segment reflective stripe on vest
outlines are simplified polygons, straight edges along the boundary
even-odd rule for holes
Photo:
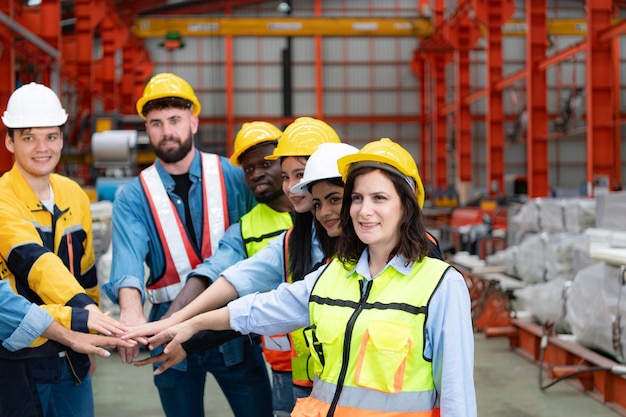
[[[362,396],[362,389],[355,389],[351,387],[344,387],[341,394],[342,399],[334,410],[334,417],[440,417],[440,408],[421,411],[412,410],[411,404],[418,403],[428,403],[436,400],[423,397],[431,395],[431,390],[425,393],[413,392],[404,392],[392,394],[369,390],[366,396]],[[298,399],[295,407],[291,414],[291,417],[328,416],[331,402],[336,389],[336,385],[323,382],[316,378],[312,394],[308,398]],[[387,406],[384,410],[380,410],[382,403]]]
[[[432,364],[424,358],[424,330],[428,302],[439,284],[449,265],[439,260],[426,257],[423,261],[414,263],[409,274],[403,275],[390,266],[372,281],[365,280],[354,271],[354,265],[345,266],[335,258],[319,277],[312,291],[309,305],[312,331],[305,332],[310,346],[318,346],[311,351],[315,365],[315,371],[320,380],[315,383],[310,402],[326,403],[329,416],[423,416],[438,415],[439,404],[432,374]],[[303,416],[307,414],[297,406],[291,416]]]
[[[152,304],[158,304],[171,301],[176,297],[186,282],[187,276],[193,268],[214,252],[228,225],[228,211],[220,160],[218,155],[201,153],[202,163],[203,207],[203,221],[201,258],[197,255],[185,229],[184,225],[165,189],[154,164],[142,171],[140,175],[141,184],[147,196],[163,248],[165,259],[165,269],[162,275],[152,284],[147,287],[147,295]]]

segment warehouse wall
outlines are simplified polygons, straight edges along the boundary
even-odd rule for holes
[[[313,38],[297,37],[292,39],[293,87],[293,117],[315,114],[318,107],[345,140],[357,146],[386,135],[406,145],[417,159],[420,155],[420,123],[422,118],[419,91],[421,81],[415,77],[408,65],[420,41],[413,38],[353,38],[325,37],[321,39],[322,68],[322,103],[316,103],[315,46]],[[185,77],[195,88],[203,107],[201,115],[203,122],[198,138],[199,145],[206,149],[228,154],[231,150],[226,148],[226,74],[225,39],[218,37],[192,38],[184,38],[185,48],[170,52],[159,46],[163,39],[146,39],[155,67],[154,72],[169,71]],[[242,121],[259,119],[284,121],[282,105],[281,53],[287,41],[277,37],[233,37],[234,65],[233,94],[235,119]],[[586,136],[583,119],[575,129],[562,133],[557,130],[556,122],[562,111],[564,102],[574,90],[585,86],[585,55],[581,53],[560,64],[547,68],[549,127],[549,183],[562,195],[578,194],[585,180]],[[323,16],[415,16],[416,0],[396,0],[392,2],[374,2],[367,0],[327,0],[322,5]],[[475,192],[486,192],[485,101],[484,97],[472,103],[473,177],[472,184]],[[509,187],[514,178],[525,175],[527,163],[525,137],[506,138],[505,153],[505,191],[512,192]],[[503,42],[504,61],[503,77],[525,69],[525,37],[508,35]],[[525,105],[525,86],[522,80],[502,92],[505,117],[505,132],[511,132],[517,116]],[[585,19],[584,2],[571,0],[550,0],[548,19]],[[473,91],[485,87],[485,41],[480,39],[471,55],[471,81]],[[448,177],[450,184],[456,180],[454,114],[450,114],[448,126]],[[279,16],[273,1],[261,6],[244,7],[235,12],[234,17]],[[547,54],[552,54],[585,38],[581,36],[550,36]],[[458,99],[454,94],[454,61],[446,66],[446,78],[449,104]],[[313,15],[313,1],[294,1],[293,16]],[[514,19],[524,19],[525,1],[517,0]],[[621,41],[619,54],[622,60],[626,53]],[[622,87],[619,101],[626,100]],[[453,2],[447,1],[448,10],[453,10]]]

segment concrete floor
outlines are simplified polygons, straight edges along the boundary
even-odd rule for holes
[[[486,339],[483,334],[478,333],[475,337],[476,344],[475,363],[475,381],[477,393],[478,413],[480,417],[558,417],[562,416],[575,417],[613,417],[619,415],[593,399],[578,391],[564,381],[543,392],[538,388],[538,367],[509,350],[508,339]],[[118,354],[113,354],[109,359],[99,359],[94,381],[96,417],[163,417],[156,389],[152,383],[151,368],[121,364]],[[207,379],[207,389],[205,399],[206,417],[232,417],[228,404],[210,374]]]

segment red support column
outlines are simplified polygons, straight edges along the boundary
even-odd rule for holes
[[[466,202],[472,187],[472,126],[470,108],[470,104],[462,99],[471,93],[470,80],[470,60],[469,53],[476,39],[473,33],[475,29],[473,23],[464,17],[451,32],[450,40],[455,47],[456,91],[455,114],[455,124],[456,128],[455,143],[458,188],[462,203]]]
[[[619,36],[611,40],[613,51],[613,95],[614,99],[613,108],[614,121],[620,118],[621,108],[620,91],[621,87],[620,62],[621,64],[620,47],[621,42]],[[615,126],[613,130],[614,146],[614,160],[613,164],[614,170],[614,177],[615,183],[611,182],[615,186],[623,187],[621,180],[622,171],[621,166],[621,132],[619,127]]]
[[[435,165],[434,185],[436,190],[440,188],[444,189],[448,186],[447,173],[447,115],[443,110],[446,104],[446,84],[445,67],[448,60],[447,57],[449,54],[441,52],[435,52],[432,57],[435,83],[435,104],[433,114],[433,120],[435,128],[434,142],[434,152],[433,157]]]
[[[501,195],[504,191],[504,131],[503,124],[504,118],[502,93],[497,85],[502,78],[503,55],[502,50],[502,24],[514,13],[515,5],[512,0],[473,0],[474,6],[478,20],[485,24],[487,32],[487,86],[486,90],[487,96],[486,132],[487,160],[487,172],[486,185],[491,196]]]
[[[226,89],[225,93],[226,107],[226,119],[227,123],[226,130],[226,154],[231,156],[234,145],[235,130],[234,125],[234,68],[233,45],[233,36],[225,36],[225,58],[226,66],[225,71]]]
[[[526,42],[526,64],[527,68],[526,85],[528,122],[527,139],[527,167],[528,193],[529,197],[540,197],[549,195],[547,130],[548,126],[547,107],[547,87],[545,69],[539,68],[539,62],[544,59],[547,39],[546,16],[546,0],[528,0],[526,4],[527,33]]]
[[[411,65],[413,71],[420,81],[420,85],[419,89],[420,93],[420,113],[421,117],[420,132],[420,163],[418,167],[423,182],[426,183],[429,179],[427,175],[428,171],[427,166],[427,143],[429,140],[429,133],[426,116],[427,112],[427,83],[425,77],[425,60],[415,58]]]
[[[15,50],[13,46],[13,36],[10,30],[5,25],[0,25],[0,44],[2,47],[2,54],[0,54],[0,74],[4,74],[0,79],[0,105],[3,112],[6,107],[9,98],[15,87]],[[0,146],[0,175],[5,172],[11,169],[13,162],[13,156],[6,148],[3,142]],[[13,16],[13,0],[0,0],[0,11],[11,17]],[[0,137],[4,138],[5,131],[3,131]]]
[[[601,30],[611,27],[612,0],[595,0],[586,2],[587,14],[587,32],[586,78],[587,162],[587,186],[588,194],[592,196],[594,180],[599,176],[606,176],[612,183],[615,179],[615,170],[613,166],[615,151],[614,141],[613,106],[613,89],[612,85],[613,78],[609,72],[613,70],[612,46],[611,42],[602,42],[599,38]]]
[[[95,95],[95,76],[93,62],[93,41],[95,29],[100,23],[105,15],[105,5],[104,0],[75,0],[75,9],[76,21],[75,25],[76,43],[76,64],[77,80],[79,114],[84,117],[90,117],[93,109],[93,99]],[[76,141],[75,145],[81,150],[89,143],[91,130],[86,129],[84,133],[85,137],[81,138],[71,138]],[[84,120],[77,120],[76,123],[82,123]]]
[[[323,119],[324,115],[323,86],[323,56],[322,37],[318,36],[314,36],[314,49],[315,53],[314,57],[315,61],[315,92],[316,102],[315,106],[316,110],[316,118]],[[314,16],[322,16],[322,0],[314,0]]]

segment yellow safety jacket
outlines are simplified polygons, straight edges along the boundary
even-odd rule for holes
[[[414,263],[409,274],[403,275],[390,266],[373,280],[366,280],[354,270],[354,265],[345,266],[335,258],[319,277],[312,291],[309,305],[311,325],[305,332],[315,364],[316,381],[311,397],[297,402],[291,416],[382,417],[426,417],[439,416],[439,404],[432,374],[432,363],[424,358],[424,331],[428,303],[449,266],[443,261],[426,257],[423,261]]]
[[[76,182],[66,177],[51,173],[49,180],[54,196],[54,214],[46,210],[15,164],[12,169],[0,177],[0,279],[8,280],[14,291],[47,310],[57,322],[68,328],[87,333],[88,312],[82,307],[99,302],[99,291],[96,272],[93,245],[91,208],[88,196]],[[8,353],[0,348],[0,356],[13,359],[58,356],[57,352],[68,349],[44,338],[39,338],[33,343],[32,348]],[[88,368],[89,361],[86,355],[75,354],[81,357],[72,362],[79,374]]]
[[[268,245],[271,240],[275,238],[286,230],[292,227],[293,222],[290,212],[278,212],[265,204],[262,203],[257,205],[240,219],[242,239],[246,248],[246,252],[248,257],[252,256]],[[284,352],[289,353],[290,347],[289,342],[285,335],[264,336],[261,337],[264,355],[266,360],[274,371],[291,371],[291,365],[289,355],[285,356]]]

